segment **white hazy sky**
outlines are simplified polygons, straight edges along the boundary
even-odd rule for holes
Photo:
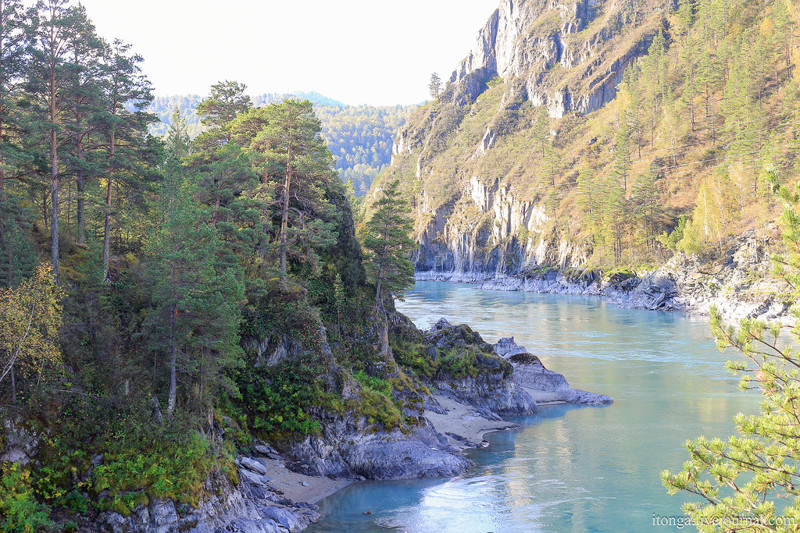
[[[244,82],[253,94],[269,92],[315,91],[350,104],[369,104],[378,105],[418,103],[429,98],[427,86],[432,72],[438,72],[445,80],[471,48],[480,29],[497,6],[499,0],[403,0],[390,2],[378,0],[138,0],[132,3],[110,0],[81,0],[100,35],[108,39],[122,38],[146,59],[143,68],[159,95],[186,94],[207,94],[211,84],[226,79]]]

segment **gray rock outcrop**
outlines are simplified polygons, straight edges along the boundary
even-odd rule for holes
[[[652,37],[652,30],[634,23],[627,40],[618,39],[614,48],[606,45],[619,35],[618,30],[601,25],[587,29],[605,2],[584,0],[558,0],[551,2],[539,2],[532,0],[503,0],[478,34],[475,44],[452,74],[449,81],[453,88],[451,99],[461,106],[475,100],[495,76],[501,77],[510,85],[517,79],[514,99],[528,99],[535,105],[545,105],[551,118],[559,118],[574,110],[584,114],[594,111],[612,100],[625,69],[632,59],[646,52]],[[580,69],[580,75],[568,77],[557,72],[565,72],[574,68]],[[604,6],[606,10],[614,10],[616,6],[609,4]]]
[[[752,229],[728,241],[727,248],[719,257],[707,258],[677,254],[659,268],[640,274],[617,274],[607,278],[600,272],[555,267],[529,271],[518,270],[516,274],[494,274],[487,272],[471,278],[460,276],[433,276],[423,273],[417,278],[478,283],[484,289],[559,294],[601,295],[611,303],[627,308],[667,311],[680,311],[699,316],[708,316],[712,305],[717,307],[726,321],[733,322],[745,317],[791,324],[794,320],[790,312],[791,299],[789,295],[790,287],[783,281],[771,275],[773,267],[771,255],[780,249],[774,226],[766,238]]]
[[[507,358],[514,368],[513,379],[520,387],[540,391],[553,392],[558,401],[568,403],[599,406],[613,403],[613,399],[607,396],[572,388],[562,374],[546,369],[538,357],[527,352],[525,348],[516,344],[513,337],[500,339],[493,347],[497,353]]]
[[[236,486],[219,476],[209,479],[204,488],[208,496],[197,508],[183,507],[180,514],[173,500],[157,500],[135,508],[127,518],[115,512],[104,512],[98,518],[98,523],[114,533],[165,533],[179,531],[198,533],[215,533],[221,531],[244,533],[294,533],[302,530],[320,517],[315,505],[293,502],[285,498],[261,476],[255,477],[251,469],[257,461],[247,458],[240,458],[239,463],[249,465],[240,469],[240,483]]]
[[[392,479],[406,479],[426,477],[450,477],[463,473],[471,464],[468,460],[447,449],[446,440],[442,440],[431,427],[423,424],[412,434],[408,435],[399,430],[388,432],[370,432],[365,421],[349,417],[326,422],[320,435],[311,435],[292,445],[289,455],[295,459],[288,467],[307,475],[385,480]]]
[[[480,335],[464,325],[451,325],[445,319],[441,319],[435,326],[424,334],[424,339],[435,354],[447,354],[449,366],[442,365],[436,375],[431,378],[430,384],[441,392],[459,401],[495,414],[527,414],[536,410],[536,401],[510,377],[514,370],[509,363],[497,355],[491,346],[482,339]]]

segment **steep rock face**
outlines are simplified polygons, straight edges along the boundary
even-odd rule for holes
[[[652,27],[635,20],[627,31],[633,34],[634,39],[619,39],[620,29],[606,17],[611,13],[624,11],[624,7],[601,0],[503,0],[478,34],[475,45],[451,75],[450,82],[454,89],[450,99],[460,105],[474,101],[493,77],[498,76],[506,80],[518,80],[517,91],[535,105],[546,105],[551,118],[560,118],[570,111],[585,113],[598,109],[613,99],[624,69],[635,56],[644,52],[652,37]],[[579,71],[569,73],[576,66]],[[613,47],[606,44],[615,40]],[[558,66],[559,73],[552,72]]]
[[[553,143],[561,135],[558,124],[601,109],[614,99],[626,68],[638,57],[646,53],[656,33],[665,27],[664,14],[671,8],[667,0],[650,0],[635,5],[607,0],[503,0],[478,34],[475,44],[453,72],[444,92],[435,102],[420,109],[398,133],[393,148],[393,165],[384,179],[414,180],[407,185],[414,199],[415,233],[420,245],[416,268],[423,278],[481,279],[502,274],[512,275],[538,265],[579,266],[592,252],[590,245],[553,230],[558,223],[553,214],[552,199],[547,199],[540,163],[530,164],[541,157],[510,147],[528,145],[540,109],[544,108],[551,119]],[[371,193],[374,199],[380,191],[380,179]]]
[[[492,347],[466,325],[451,325],[443,318],[430,330],[424,333],[424,339],[428,346],[428,352],[441,363],[435,375],[430,379],[429,384],[440,392],[459,401],[486,411],[490,417],[495,414],[528,414],[536,410],[536,403],[529,393],[520,388],[512,378],[513,368],[509,363],[495,353]]]
[[[495,351],[500,355],[508,359],[514,369],[514,380],[521,388],[552,393],[553,401],[596,406],[608,405],[613,403],[613,399],[607,396],[572,388],[562,374],[546,369],[538,357],[527,352],[525,348],[516,344],[513,337],[500,339],[494,346]]]
[[[300,532],[318,519],[319,514],[315,505],[293,502],[283,497],[281,492],[270,485],[269,478],[242,466],[238,471],[241,482],[235,486],[219,475],[208,480],[205,487],[209,496],[196,508],[177,506],[171,499],[158,500],[136,507],[127,518],[115,512],[102,513],[97,521],[103,530],[118,533],[166,533],[176,531],[184,531],[196,533],[210,533],[218,531],[232,531],[252,533]]]
[[[440,207],[431,217],[424,217],[425,203],[421,204],[417,219],[424,224],[418,236],[419,249],[414,257],[419,279],[476,281],[504,275],[517,275],[526,270],[542,265],[557,265],[563,269],[584,264],[591,252],[587,245],[566,240],[553,240],[553,235],[546,229],[550,218],[544,205],[517,198],[511,185],[501,185],[497,179],[487,184],[478,177],[472,176],[458,200]]]

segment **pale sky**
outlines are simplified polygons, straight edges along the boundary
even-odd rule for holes
[[[100,35],[107,39],[120,38],[132,44],[134,50],[145,58],[143,68],[158,95],[189,94],[207,95],[211,83],[227,79],[245,83],[252,94],[316,91],[349,104],[414,104],[429,99],[428,88],[431,72],[438,72],[444,81],[471,48],[479,30],[499,4],[499,0],[404,0],[389,2],[377,0],[138,0],[132,3],[109,0],[81,0]]]

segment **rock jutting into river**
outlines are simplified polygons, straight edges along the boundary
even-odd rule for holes
[[[203,503],[199,508],[180,514],[172,500],[157,501],[138,508],[128,518],[113,512],[103,514],[101,521],[115,533],[130,531],[170,531],[176,528],[203,533],[224,529],[249,533],[302,530],[319,517],[316,501],[334,491],[358,480],[386,480],[456,476],[465,472],[473,463],[461,454],[466,449],[488,446],[483,436],[488,432],[517,428],[518,424],[502,420],[502,415],[526,415],[536,412],[540,404],[569,403],[600,406],[612,403],[612,398],[571,388],[563,375],[546,369],[539,359],[507,337],[492,346],[468,326],[451,324],[442,318],[429,330],[421,332],[405,317],[398,313],[394,320],[395,331],[405,337],[412,336],[424,344],[424,352],[438,370],[420,377],[432,392],[423,401],[424,409],[414,432],[372,430],[363,416],[332,417],[322,425],[321,431],[293,444],[282,453],[264,443],[255,443],[250,456],[242,456],[236,461],[240,484],[234,485],[223,479],[209,480],[209,491],[219,495]]]
[[[623,308],[596,297],[492,291],[457,284],[420,282],[397,307],[423,329],[430,328],[444,315],[453,323],[465,322],[500,351],[522,345],[548,369],[563,374],[574,387],[613,396],[613,407],[588,408],[566,404],[541,407],[531,416],[510,418],[521,428],[485,435],[488,448],[466,454],[477,464],[462,476],[438,482],[418,481],[355,484],[319,502],[321,520],[309,527],[312,532],[397,530],[418,533],[442,531],[492,531],[516,533],[535,531],[562,531],[566,527],[586,531],[646,531],[652,528],[652,515],[680,516],[684,498],[669,496],[659,481],[660,470],[679,468],[687,458],[683,442],[698,436],[719,437],[735,433],[735,413],[757,414],[760,396],[738,391],[739,379],[725,370],[725,362],[732,355],[716,350],[706,320],[689,317],[682,313],[657,313]],[[558,389],[564,384],[556,375],[546,385]],[[514,345],[500,339],[514,335]],[[361,514],[365,509],[373,513],[367,517]]]

